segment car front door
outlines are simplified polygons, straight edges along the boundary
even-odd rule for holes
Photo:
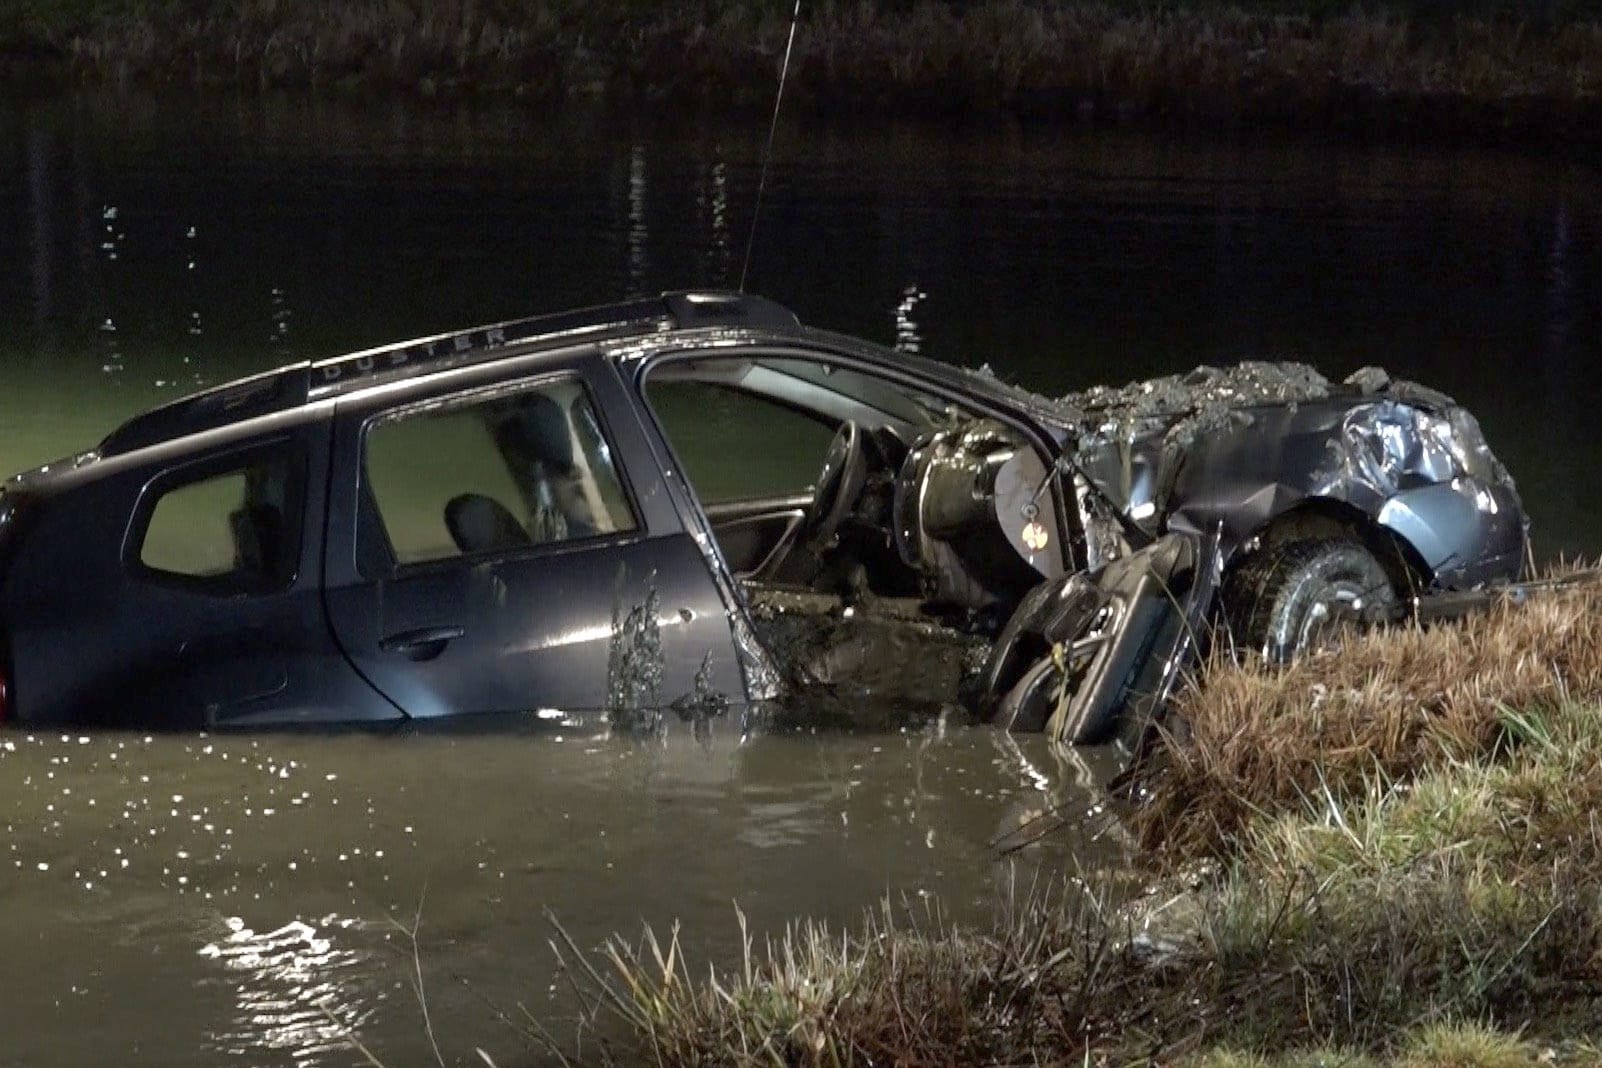
[[[342,401],[335,416],[335,457],[326,566],[328,611],[336,636],[358,671],[411,718],[430,718],[456,714],[570,712],[670,701],[703,683],[737,701],[746,695],[726,603],[710,564],[662,487],[660,471],[616,373],[591,351],[517,374],[510,364]]]

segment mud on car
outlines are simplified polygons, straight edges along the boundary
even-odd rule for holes
[[[1047,399],[993,377],[800,325],[793,314],[761,298],[722,293],[681,294],[485,327],[293,366],[218,387],[133,418],[84,454],[12,477],[0,492],[0,710],[10,722],[183,729],[405,722],[482,714],[559,721],[574,713],[752,706],[802,686],[905,702],[964,703],[976,717],[1085,742],[1126,735],[1151,717],[1219,622],[1234,642],[1278,659],[1293,655],[1341,623],[1397,619],[1426,597],[1516,580],[1526,554],[1526,521],[1516,490],[1470,415],[1443,395],[1368,371],[1333,384],[1302,365],[1260,363]]]

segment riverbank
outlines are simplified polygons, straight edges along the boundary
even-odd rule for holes
[[[804,4],[787,96],[796,108],[830,112],[1003,114],[1043,118],[1296,126],[1590,142],[1602,135],[1602,5],[1592,0],[1533,5],[1491,0],[1445,8],[1422,0],[1363,5],[1325,0],[1179,0],[1166,4],[1064,0],[984,0],[976,3],[843,1]],[[519,98],[549,105],[578,98],[756,112],[770,106],[791,8],[779,0],[663,5],[632,2],[466,0],[427,6],[394,0],[323,4],[310,0],[254,0],[228,5],[204,0],[27,0],[0,17],[0,80],[14,92],[81,83],[186,91],[198,88]]]
[[[1195,738],[1163,755],[1154,804],[1133,813],[1149,864],[1144,874],[1085,876],[1055,895],[1028,892],[991,931],[952,931],[930,912],[889,908],[849,935],[803,924],[732,972],[701,979],[673,945],[615,943],[603,973],[569,945],[568,962],[595,992],[596,1004],[632,1026],[638,1046],[615,1054],[673,1065],[920,1063],[1162,1064],[1212,1068],[1322,1065],[1475,1068],[1602,1063],[1602,756],[1602,586],[1593,584],[1434,631],[1375,635],[1279,674],[1220,666],[1187,705]]]

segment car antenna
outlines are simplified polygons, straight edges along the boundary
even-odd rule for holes
[[[739,285],[739,292],[744,294],[752,255],[774,143],[776,129],[782,103],[801,7],[801,0],[795,0],[795,4],[779,80],[775,103],[760,168],[759,179],[751,223]]]

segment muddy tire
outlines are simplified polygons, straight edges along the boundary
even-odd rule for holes
[[[1268,547],[1249,558],[1227,578],[1223,593],[1225,610],[1236,649],[1259,652],[1268,662],[1284,664],[1300,654],[1333,644],[1344,626],[1381,613],[1395,604],[1397,595],[1389,576],[1374,555],[1355,538],[1337,537],[1288,542]]]

